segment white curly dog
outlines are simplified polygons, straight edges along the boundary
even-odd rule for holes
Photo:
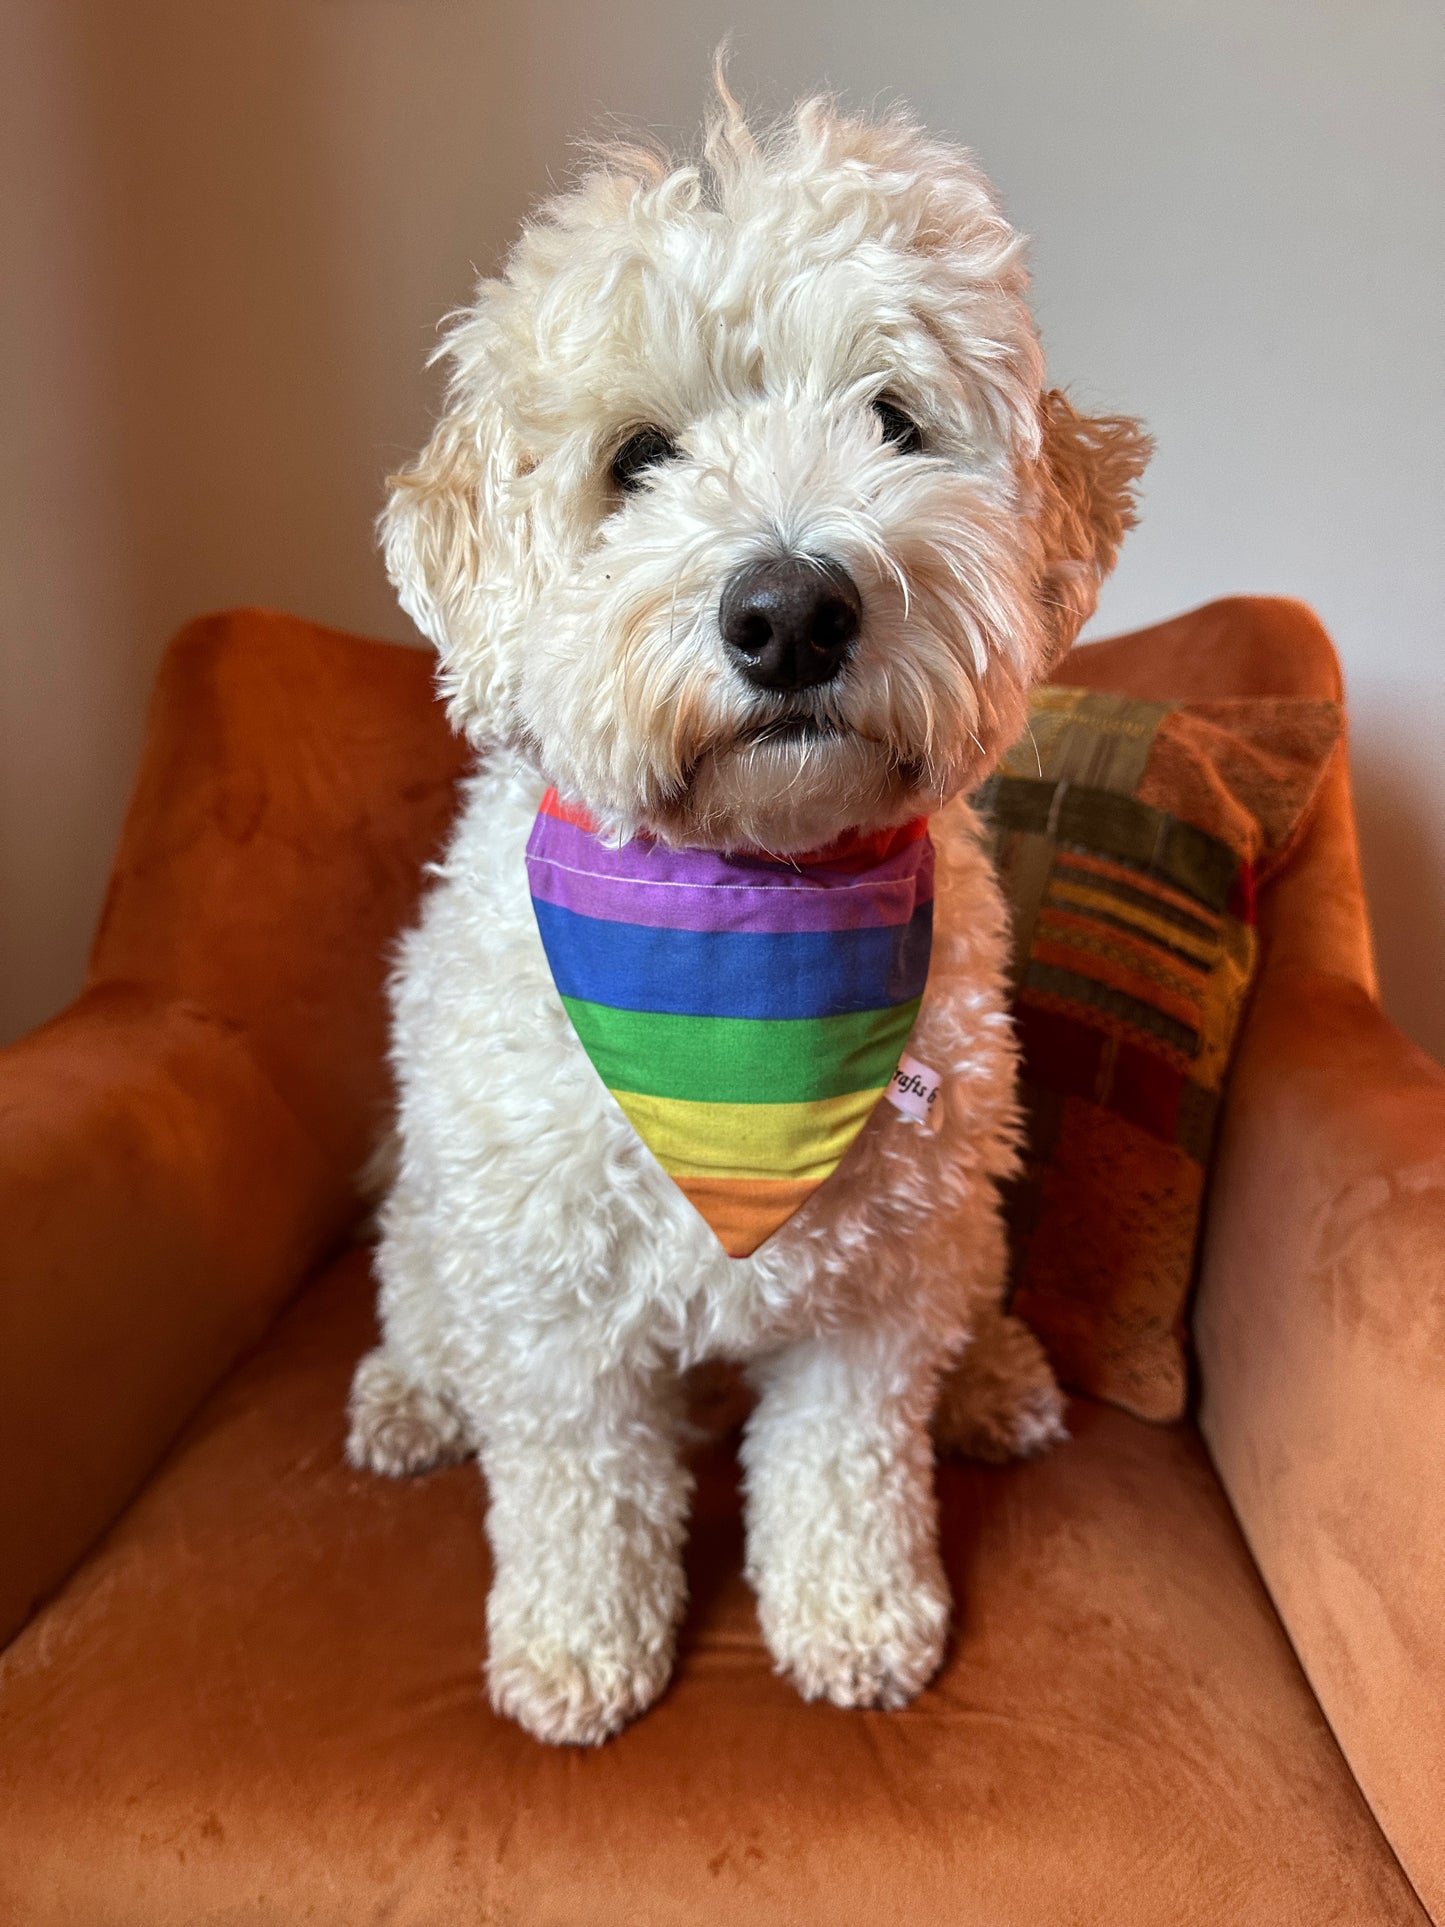
[[[476,1451],[490,1491],[489,1687],[494,1705],[546,1741],[598,1743],[648,1706],[667,1684],[685,1588],[681,1553],[689,1498],[679,1381],[700,1360],[742,1361],[758,1398],[744,1435],[747,1567],[769,1650],[805,1696],[845,1706],[902,1706],[940,1664],[951,1607],[938,1553],[930,1424],[984,1457],[1036,1451],[1062,1435],[1061,1401],[1039,1347],[1000,1307],[1006,1261],[997,1186],[1015,1165],[1015,1054],[1005,1008],[1006,914],[966,798],[1025,727],[1028,689],[1074,639],[1116,554],[1148,444],[1132,421],[1083,419],[1045,383],[1020,240],[970,156],[898,118],[865,123],[818,99],[758,135],[719,81],[721,104],[695,162],[613,147],[535,219],[444,340],[452,371],[443,417],[418,462],[395,480],[383,521],[386,561],[403,605],[435,645],[451,715],[480,753],[460,819],[393,979],[399,1137],[378,1255],[383,1342],[356,1370],[348,1451],[354,1463],[398,1475]],[[523,850],[548,783],[622,839],[644,829],[668,845],[791,853],[928,813],[938,858],[932,968],[910,1051],[943,1076],[936,1132],[880,1104],[838,1174],[752,1256],[733,1260],[640,1141],[580,1046],[549,973],[529,897]],[[857,630],[826,678],[753,678],[719,619],[725,589],[765,563],[795,599],[799,575],[851,584]]]

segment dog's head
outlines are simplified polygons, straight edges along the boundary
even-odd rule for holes
[[[754,138],[726,93],[699,163],[673,166],[646,152],[615,149],[523,232],[500,279],[485,282],[443,343],[452,371],[444,415],[417,464],[397,478],[382,522],[388,567],[405,607],[438,647],[451,714],[474,740],[514,743],[565,793],[623,835],[644,827],[674,843],[792,851],[928,811],[980,779],[1024,727],[1027,690],[1077,635],[1132,517],[1131,489],[1148,456],[1147,438],[1127,419],[1085,420],[1043,382],[1043,357],[1027,304],[1023,246],[970,157],[899,120],[864,124],[812,100],[775,132]]]

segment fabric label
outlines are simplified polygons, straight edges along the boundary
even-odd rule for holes
[[[937,1129],[942,1119],[936,1105],[941,1089],[941,1076],[905,1052],[901,1059],[886,1092],[887,1099],[905,1115],[933,1129]]]

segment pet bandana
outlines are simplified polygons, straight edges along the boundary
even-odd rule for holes
[[[528,842],[527,863],[535,916],[552,975],[579,1041],[636,1131],[734,1258],[747,1256],[796,1211],[837,1166],[892,1080],[916,1019],[927,975],[932,937],[933,853],[926,817],[873,836],[849,837],[815,855],[784,859],[667,847],[644,835],[617,849],[604,843],[590,817],[547,792]]]

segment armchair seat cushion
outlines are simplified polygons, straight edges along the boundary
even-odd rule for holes
[[[701,1448],[690,1558],[691,1603],[675,1684],[655,1711],[598,1752],[548,1750],[488,1711],[482,1685],[486,1568],[483,1483],[470,1464],[402,1485],[350,1471],[341,1454],[349,1371],[371,1341],[373,1284],[359,1250],[318,1279],[202,1408],[148,1488],[61,1593],[0,1659],[0,1917],[36,1927],[194,1927],[201,1922],[449,1927],[451,1922],[646,1923],[1026,1923],[1105,1920],[1127,1927],[1423,1922],[1425,1917],[1359,1793],[1286,1641],[1196,1434],[1081,1401],[1072,1408],[1073,1444],[1030,1466],[940,1469],[945,1553],[960,1610],[942,1677],[903,1714],[856,1714],[805,1704],[771,1672],[745,1584],[732,1442]]]

